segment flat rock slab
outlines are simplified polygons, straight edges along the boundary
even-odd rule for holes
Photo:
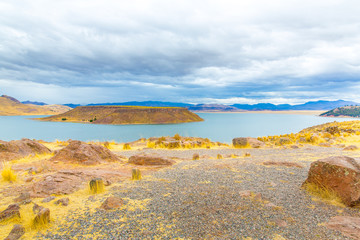
[[[338,216],[331,218],[330,221],[324,225],[330,229],[339,231],[345,235],[356,240],[360,240],[360,218],[358,217],[341,216]]]
[[[176,162],[175,161],[165,158],[156,156],[144,155],[136,155],[130,157],[128,162],[132,164],[139,165],[172,165]]]

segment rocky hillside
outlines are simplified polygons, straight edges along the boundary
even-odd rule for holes
[[[343,107],[336,108],[332,110],[331,110],[320,115],[320,116],[331,117],[360,117],[360,106],[345,106]]]
[[[81,106],[62,114],[39,119],[39,120],[50,121],[76,122],[102,124],[160,124],[179,123],[203,121],[204,120],[197,115],[189,111],[185,108],[161,107],[145,107],[123,106]]]
[[[2,116],[25,115],[52,115],[56,114],[63,113],[70,110],[71,108],[66,106],[60,105],[47,105],[41,106],[30,104],[24,104],[12,97],[6,95],[2,95],[0,98],[0,115]]]

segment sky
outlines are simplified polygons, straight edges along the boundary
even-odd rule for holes
[[[354,0],[186,0],[177,1],[161,0],[63,0],[59,1],[41,0],[1,0],[0,5],[0,94],[10,95],[22,101],[29,100],[50,103],[95,103],[156,100],[175,102],[232,104],[237,103],[255,104],[261,102],[297,104],[315,100],[348,100],[360,102],[360,1]]]

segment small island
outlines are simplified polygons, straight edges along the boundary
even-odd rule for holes
[[[320,116],[329,117],[353,117],[357,118],[360,117],[360,106],[345,106],[343,107],[339,107],[331,110],[324,113],[320,114]]]
[[[46,121],[69,122],[99,124],[110,124],[114,125],[127,124],[171,124],[203,121],[203,119],[196,114],[189,111],[188,109],[179,107],[150,107],[128,106],[80,106],[67,112],[60,114],[43,118],[37,118],[37,120]]]

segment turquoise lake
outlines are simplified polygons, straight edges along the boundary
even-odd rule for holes
[[[73,123],[55,122],[42,122],[34,120],[30,120],[31,116],[0,116],[0,139],[5,141],[14,140],[25,138],[49,141],[70,139],[86,141],[94,140],[105,141],[127,142],[136,140],[140,138],[144,138],[160,136],[172,136],[178,133],[183,136],[204,137],[211,139],[213,141],[218,141],[226,143],[230,143],[233,138],[238,137],[253,137],[284,134],[293,132],[295,133],[305,128],[323,123],[337,121],[350,121],[355,119],[349,118],[327,118],[310,115],[280,114],[261,113],[198,113],[205,121],[203,122],[176,124],[154,125],[104,125]]]

